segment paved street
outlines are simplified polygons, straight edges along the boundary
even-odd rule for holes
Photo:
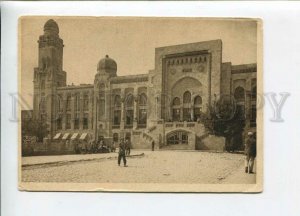
[[[133,157],[128,157],[128,167],[117,166],[117,153],[85,155],[46,156],[32,157],[25,157],[22,161],[22,180],[26,182],[78,182],[82,183],[86,182],[91,183],[109,182],[114,183],[211,183],[209,184],[220,183],[224,184],[233,183],[255,183],[256,174],[244,174],[244,155],[238,154],[201,152],[191,151],[157,151],[153,152],[149,151],[133,150],[132,153]]]

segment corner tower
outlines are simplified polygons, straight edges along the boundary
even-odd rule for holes
[[[111,125],[111,96],[110,91],[111,87],[109,81],[111,77],[117,77],[117,65],[116,61],[111,58],[107,55],[99,61],[97,65],[97,72],[95,76],[94,83],[94,99],[96,106],[94,106],[94,113],[96,114],[95,119],[95,126],[94,124],[95,132],[95,137],[97,141],[101,138],[111,137],[111,129],[110,131]]]
[[[66,72],[63,71],[63,40],[59,36],[59,28],[57,24],[54,20],[50,19],[45,23],[44,28],[44,34],[39,37],[38,44],[38,67],[34,68],[34,97],[33,101],[34,115],[35,118],[40,119],[47,122],[50,136],[52,137],[55,130],[55,116],[58,103],[57,104],[58,99],[56,93],[56,88],[61,87],[66,85]]]

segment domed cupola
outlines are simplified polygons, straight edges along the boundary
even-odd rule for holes
[[[101,59],[98,63],[97,68],[97,72],[101,74],[109,74],[111,76],[116,76],[117,68],[117,63],[107,55],[106,54],[105,58]]]
[[[44,32],[45,34],[54,35],[58,35],[59,31],[59,28],[57,23],[52,19],[51,19],[47,21],[44,26]]]

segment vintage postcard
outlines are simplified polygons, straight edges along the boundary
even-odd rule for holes
[[[114,191],[137,192],[261,192],[263,188],[263,114],[259,104],[263,89],[262,68],[262,23],[260,19],[218,18],[108,17],[66,17],[26,16],[19,19],[19,106],[20,110],[19,139],[19,189],[30,191]]]

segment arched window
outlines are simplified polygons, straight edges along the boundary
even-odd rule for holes
[[[180,104],[180,99],[177,97],[173,99],[173,106],[179,106]]]
[[[119,126],[121,121],[121,99],[120,95],[115,95],[114,100],[114,113],[113,122],[115,126]]]
[[[194,99],[194,121],[196,121],[201,117],[202,107],[202,97],[200,96],[196,96]]]
[[[126,104],[126,107],[133,107],[134,102],[134,98],[132,94],[128,94],[126,98],[126,102],[125,100]]]
[[[188,91],[186,91],[183,95],[183,120],[186,121],[190,121],[191,119],[191,93]]]
[[[145,93],[142,93],[139,97],[139,106],[146,106],[147,104],[147,97]]]
[[[195,106],[198,105],[202,105],[202,100],[201,96],[196,96],[194,100],[194,104]]]
[[[177,97],[176,96],[173,100],[172,105],[172,115],[173,121],[180,121],[180,99]]]
[[[183,95],[183,103],[186,104],[187,103],[191,103],[191,93],[188,91],[186,91]]]
[[[239,86],[239,87],[236,88],[234,92],[234,97],[238,102],[240,101],[244,101],[245,99],[245,92],[244,88]]]
[[[126,119],[125,124],[127,127],[132,127],[133,125],[133,118],[134,114],[133,112],[134,98],[132,94],[128,94],[125,100],[125,115]]]
[[[141,127],[146,127],[147,121],[147,97],[145,93],[141,93],[143,94],[139,95],[139,101],[138,106],[139,104],[138,115],[138,126]]]

